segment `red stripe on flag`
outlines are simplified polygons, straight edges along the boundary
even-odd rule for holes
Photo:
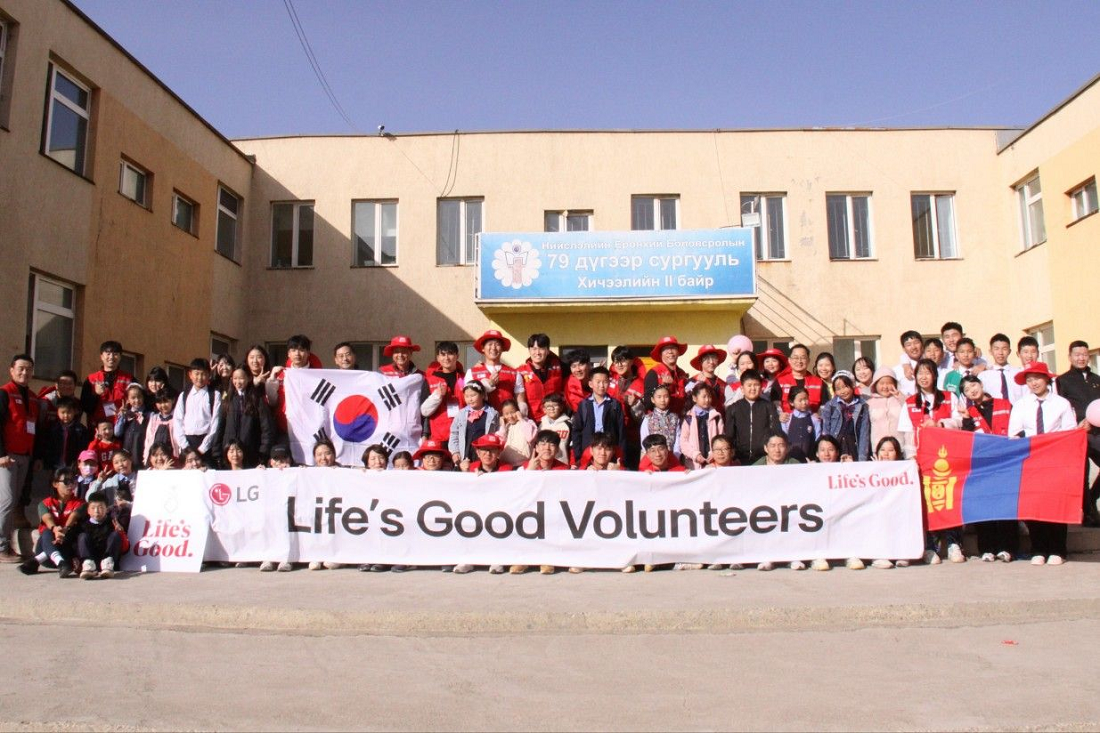
[[[921,489],[928,531],[937,531],[962,525],[962,502],[966,481],[971,469],[971,456],[974,436],[972,432],[929,427],[922,429],[917,458],[921,479]]]
[[[1019,518],[1069,524],[1080,524],[1082,520],[1084,473],[1087,433],[1083,430],[1073,430],[1040,435],[1030,438],[1030,453],[1023,463],[1019,503]]]

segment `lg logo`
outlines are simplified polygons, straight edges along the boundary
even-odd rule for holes
[[[234,492],[232,488],[223,483],[218,483],[210,487],[209,494],[211,501],[218,506],[224,506],[234,499]],[[255,485],[245,488],[242,494],[242,487],[237,487],[236,492],[236,499],[237,503],[244,502],[257,501],[259,494],[259,490],[258,486]]]

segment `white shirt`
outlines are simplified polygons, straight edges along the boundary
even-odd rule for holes
[[[916,393],[916,386],[915,379],[906,378],[905,373],[905,366],[908,365],[915,371],[917,362],[903,355],[900,364],[894,368],[894,373],[898,386],[898,390],[907,397]]]
[[[209,451],[219,430],[221,419],[221,394],[215,390],[212,410],[208,386],[200,390],[193,387],[179,397],[173,414],[174,433],[180,450],[188,448],[187,436],[205,436],[199,448],[204,455]]]
[[[1025,386],[1017,385],[1014,378],[1021,368],[1006,364],[1003,368],[992,365],[978,375],[982,383],[986,393],[992,396],[1007,399],[1014,404],[1028,391]],[[1008,395],[1002,395],[1001,374],[1003,370],[1008,386]]]
[[[1049,392],[1042,400],[1042,408],[1044,428],[1044,433],[1073,430],[1078,424],[1072,405],[1065,398]],[[1039,399],[1029,391],[1014,404],[1011,412],[1008,430],[1010,437],[1023,432],[1026,438],[1037,434],[1036,421],[1039,405]]]
[[[950,404],[952,417],[940,420],[939,425],[944,428],[957,429],[961,424],[955,416],[957,412],[960,400],[958,395],[944,392],[947,399],[946,401]],[[900,411],[897,427],[898,432],[909,433],[917,431],[915,427],[912,423],[908,404]],[[929,402],[933,396],[926,395]]]

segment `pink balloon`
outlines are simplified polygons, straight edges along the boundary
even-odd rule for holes
[[[1086,409],[1086,420],[1091,426],[1100,428],[1100,398],[1091,402]]]
[[[738,334],[731,337],[728,342],[727,346],[730,353],[747,352],[745,351],[751,352],[753,347],[750,339],[744,335]]]

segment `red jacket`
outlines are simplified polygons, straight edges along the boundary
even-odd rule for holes
[[[977,431],[993,435],[1007,436],[1010,415],[1012,406],[1009,401],[998,398],[993,398],[992,425],[986,421],[977,406],[970,406],[967,411],[969,416],[977,422]]]
[[[47,510],[54,520],[56,526],[64,527],[72,514],[85,505],[84,501],[75,497],[75,496],[63,503],[59,498],[50,496],[43,500],[42,504]],[[41,521],[39,527],[39,533],[42,534],[49,530],[44,521]]]
[[[670,390],[670,396],[669,411],[675,414],[682,414],[685,403],[685,388],[687,380],[687,374],[677,366],[674,372],[662,363],[658,363],[647,373],[647,377],[651,374],[656,374],[656,385],[662,385],[666,375],[672,375],[672,381],[668,386]]]
[[[525,395],[529,410],[528,416],[537,423],[543,417],[542,401],[546,395],[562,392],[563,382],[562,364],[558,356],[550,353],[546,361],[546,381],[541,380],[529,357],[516,371],[524,382]]]
[[[463,390],[465,382],[464,376],[465,372],[463,366],[459,363],[456,368],[456,377],[454,389],[450,392],[436,409],[427,417],[429,425],[429,437],[446,444],[449,439],[453,416],[457,414],[464,404]],[[446,380],[439,375],[441,368],[436,361],[428,366],[425,376],[426,383],[429,394],[433,393],[438,384],[446,384]]]
[[[638,472],[686,472],[686,468],[676,460],[675,456],[670,451],[668,461],[666,468],[660,471],[654,468],[647,456],[643,454],[639,463]]]
[[[591,389],[587,384],[583,384],[575,377],[570,375],[566,381],[565,390],[565,400],[571,412],[575,413],[582,401],[591,393]]]
[[[504,401],[516,398],[516,385],[520,377],[515,369],[506,365],[501,365],[495,389],[487,393],[487,402],[499,412]],[[482,361],[471,368],[471,375],[473,379],[478,381],[489,380],[492,374]]]
[[[277,429],[284,435],[288,434],[288,422],[286,412],[286,404],[284,378],[286,373],[285,370],[291,368],[291,361],[288,357],[284,370],[277,375],[278,387],[278,407],[273,411]],[[303,368],[319,369],[323,367],[319,357],[311,352],[308,361],[308,366]]]
[[[919,448],[919,441],[923,423],[926,417],[930,418],[938,424],[942,420],[951,420],[953,416],[951,395],[945,392],[940,392],[942,400],[938,408],[932,409],[930,404],[925,406],[931,410],[927,413],[917,405],[917,399],[921,393],[919,392],[907,398],[906,405],[914,432],[914,446]]]
[[[501,472],[515,470],[512,465],[497,461],[499,462],[493,471],[486,471],[486,473],[493,472]],[[481,469],[481,461],[473,461],[469,467],[469,472],[476,473]]]
[[[526,470],[571,470],[570,466],[567,464],[555,459],[554,463],[550,469],[543,469],[527,466],[525,466]]]
[[[89,375],[86,380],[85,390],[90,389],[90,396],[86,396],[83,390],[80,398],[83,404],[86,400],[87,425],[94,430],[96,422],[105,419],[113,420],[120,410],[125,401],[127,388],[134,380],[131,374],[116,369],[114,380],[110,389],[101,395],[96,395],[94,391],[95,385],[105,382],[106,376],[102,369]],[[88,409],[94,399],[95,409]]]
[[[820,378],[814,375],[806,374],[803,385],[808,394],[810,412],[817,413],[822,403],[824,383]],[[791,412],[788,396],[791,388],[797,386],[797,380],[789,370],[785,370],[777,376],[775,383],[782,390],[781,399],[781,408],[783,412]]]
[[[24,400],[19,386],[12,381],[0,388],[7,393],[8,419],[2,424],[3,446],[3,455],[13,454],[20,455],[33,455],[40,405],[38,399],[31,390],[27,388],[28,400]]]
[[[103,442],[96,438],[90,442],[87,449],[96,452],[100,473],[112,467],[112,462],[111,458],[114,451],[121,449],[121,444],[115,441]]]

